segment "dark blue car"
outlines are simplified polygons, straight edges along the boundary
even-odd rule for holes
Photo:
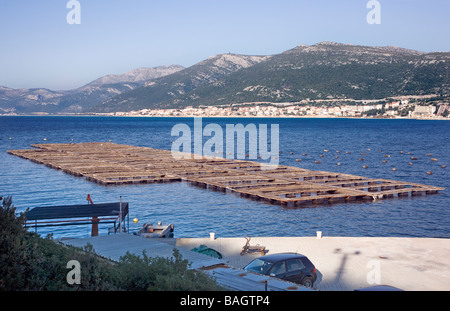
[[[270,276],[289,281],[302,285],[311,289],[317,277],[315,268],[311,261],[304,255],[296,253],[279,253],[277,254],[272,254],[263,256],[256,259],[249,263],[244,269],[244,270]]]

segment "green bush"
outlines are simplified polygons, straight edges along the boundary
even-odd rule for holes
[[[221,290],[214,281],[205,274],[189,269],[189,262],[183,259],[175,248],[173,258],[150,258],[144,252],[142,257],[128,253],[115,263],[105,260],[96,255],[91,244],[82,249],[66,246],[56,243],[51,236],[44,239],[34,233],[28,232],[24,227],[26,219],[23,212],[17,217],[15,208],[12,204],[12,200],[9,196],[3,200],[0,210],[0,291],[107,291],[112,290],[135,291],[155,290],[170,291]],[[80,264],[81,284],[70,285],[67,281],[67,274],[71,271],[67,267],[67,263],[72,260],[77,260]]]

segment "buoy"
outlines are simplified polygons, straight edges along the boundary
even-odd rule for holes
[[[133,223],[136,223],[134,224],[138,223],[139,219],[138,221],[138,218],[135,218],[133,219]]]
[[[367,148],[367,151],[371,151],[371,149],[369,148]]]
[[[12,140],[12,137],[9,137],[9,140]]]
[[[434,173],[432,171],[428,171],[427,174],[428,175],[432,175]]]
[[[397,171],[397,168],[392,168],[392,171]]]
[[[337,166],[341,166],[341,163],[339,162],[338,161]]]
[[[45,138],[42,140],[46,141],[48,139]]]

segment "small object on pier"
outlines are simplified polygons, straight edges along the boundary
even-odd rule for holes
[[[157,225],[149,224],[144,224],[142,228],[136,233],[134,234],[145,238],[173,238],[174,226],[171,224],[165,225],[163,226],[161,222],[157,222],[159,223]]]
[[[245,253],[256,252],[260,252],[262,256],[263,255],[265,254],[266,248],[265,246],[260,246],[259,244],[252,246],[250,244],[251,237],[247,236],[249,237],[244,238],[247,240],[245,245],[243,247],[241,252],[240,253],[241,256],[245,254]]]

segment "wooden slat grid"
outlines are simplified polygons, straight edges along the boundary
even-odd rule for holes
[[[233,192],[245,197],[289,207],[299,207],[311,204],[325,204],[339,202],[350,202],[358,200],[372,200],[396,197],[436,194],[445,188],[383,179],[371,179],[361,176],[321,171],[313,171],[295,167],[283,166],[262,169],[259,163],[250,161],[194,156],[189,154],[187,158],[176,160],[170,151],[108,143],[82,143],[80,144],[46,144],[32,145],[35,149],[7,151],[8,153],[77,176],[84,177],[88,180],[104,185],[116,185],[146,183],[157,183],[186,181],[196,186],[216,190]]]

